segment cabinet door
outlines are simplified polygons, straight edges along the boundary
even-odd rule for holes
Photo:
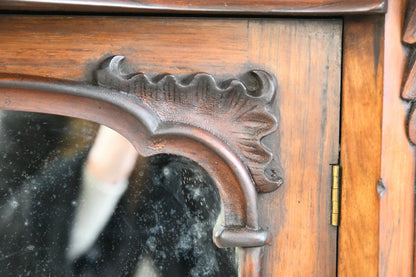
[[[33,16],[3,15],[0,19],[0,72],[25,74],[85,82],[91,82],[94,78],[91,73],[103,59],[115,55],[125,56],[131,71],[152,74],[167,72],[178,75],[186,75],[198,72],[207,72],[221,79],[234,77],[253,69],[263,69],[273,74],[277,81],[277,94],[274,107],[280,115],[279,132],[269,141],[273,146],[273,152],[280,158],[284,172],[284,184],[274,192],[259,195],[260,225],[272,233],[272,244],[266,247],[264,270],[265,276],[290,276],[297,275],[334,276],[336,267],[337,228],[330,226],[331,200],[331,164],[338,163],[339,139],[341,40],[342,20],[280,19],[120,17],[84,16]]]

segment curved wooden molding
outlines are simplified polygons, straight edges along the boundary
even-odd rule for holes
[[[228,145],[239,157],[247,167],[256,185],[257,190],[261,192],[269,192],[274,190],[282,184],[281,168],[270,150],[262,142],[263,138],[275,132],[277,128],[277,117],[271,113],[270,105],[274,99],[275,91],[274,81],[266,72],[254,70],[249,72],[239,80],[229,80],[218,85],[212,76],[204,73],[196,74],[183,80],[178,80],[175,76],[167,74],[157,76],[152,79],[143,73],[131,74],[121,74],[122,56],[116,56],[103,63],[103,68],[97,71],[97,82],[99,86],[124,92],[134,95],[155,113],[159,122],[157,128],[161,129],[165,124],[181,124],[195,126],[212,134]]]
[[[415,49],[416,41],[416,5],[415,1],[409,1],[407,9],[407,13],[403,36],[403,42],[409,46],[410,50],[410,56],[408,66],[405,74],[402,91],[402,98],[413,103],[409,113],[407,126],[409,139],[414,144],[416,144],[416,115],[415,111],[416,89],[416,53]]]
[[[109,126],[130,140],[139,152],[144,156],[166,153],[184,156],[195,161],[203,167],[213,179],[220,193],[224,211],[223,225],[215,229],[214,240],[219,247],[241,247],[245,249],[240,257],[240,275],[257,276],[261,271],[261,260],[262,250],[255,251],[250,249],[264,246],[270,242],[270,234],[259,227],[257,208],[257,191],[268,192],[277,188],[282,182],[280,162],[264,144],[262,139],[278,130],[277,117],[272,112],[271,106],[273,102],[276,88],[274,79],[264,71],[250,71],[241,78],[218,83],[208,74],[197,74],[181,80],[172,75],[159,75],[153,78],[141,73],[131,74],[124,74],[122,63],[124,57],[116,56],[105,61],[96,73],[97,84],[93,85],[20,75],[0,74],[0,109],[51,113],[77,117],[97,122]]]
[[[103,0],[99,1],[71,0],[4,0],[0,2],[0,10],[53,11],[87,12],[94,13],[100,12],[113,13],[125,12],[134,13],[193,13],[216,14],[236,14],[257,15],[261,14],[270,15],[323,15],[346,14],[386,13],[387,0],[305,0],[301,1],[291,0],[258,0],[254,2],[249,0],[236,0],[232,1],[210,0],[145,0],[141,1],[133,0]]]

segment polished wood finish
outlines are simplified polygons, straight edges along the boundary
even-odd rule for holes
[[[408,13],[406,19],[404,31],[403,36],[403,41],[409,49],[410,53],[409,60],[406,71],[404,81],[402,92],[402,96],[405,100],[412,101],[416,100],[416,68],[415,57],[416,31],[416,5],[415,1],[410,1],[407,7]],[[414,109],[414,103],[412,108],[409,114],[408,125],[408,136],[412,143],[416,144],[416,115]]]
[[[117,55],[122,55],[128,57],[131,72],[145,72],[151,74],[167,72],[180,76],[201,72],[210,72],[225,79],[240,75],[253,68],[249,63],[247,55],[248,20],[224,19],[211,19],[205,20],[193,18],[188,19],[147,17],[127,17],[43,16],[39,17],[2,15],[0,19],[0,36],[2,40],[0,44],[0,72],[16,73],[28,75],[34,75],[61,79],[93,82],[93,72],[104,59]]]
[[[248,15],[252,14],[279,15],[322,15],[345,14],[384,13],[386,8],[386,0],[310,0],[304,1],[282,0],[259,0],[254,2],[249,0],[236,0],[232,1],[210,0],[146,0],[142,1],[132,0],[106,0],[96,1],[74,0],[49,1],[47,0],[6,0],[0,2],[0,10],[52,11],[91,12],[89,13],[104,12],[159,13],[186,13],[223,14],[243,14]]]
[[[415,44],[416,40],[415,0],[410,0],[407,13],[404,0],[315,0],[295,1],[285,0],[233,1],[229,3],[218,1],[129,1],[72,1],[46,1],[2,1],[0,7],[4,13],[20,11],[111,13],[167,13],[170,17],[110,17],[4,16],[0,18],[0,71],[71,80],[80,83],[93,83],[95,79],[91,74],[104,59],[116,55],[126,55],[129,61],[127,72],[143,71],[152,74],[164,71],[179,75],[201,72],[212,72],[218,80],[240,75],[253,68],[269,71],[277,77],[281,136],[270,140],[274,155],[281,153],[285,182],[276,192],[259,196],[259,224],[269,228],[273,236],[272,245],[265,248],[264,276],[333,276],[337,273],[341,276],[413,276],[416,266],[414,250],[414,195],[415,163],[414,150],[408,140],[416,143],[416,115],[414,105],[416,94]],[[338,162],[340,59],[340,35],[343,26],[341,153],[342,179],[341,216],[337,254],[337,230],[329,225],[330,215],[331,178],[330,165]],[[263,253],[261,248],[251,248],[240,258],[250,268],[239,274],[258,275]],[[191,14],[264,15],[269,19],[217,18],[173,18],[172,14]],[[273,19],[274,15],[343,16],[343,25],[340,20]],[[66,99],[78,103],[69,114],[81,116],[79,110],[88,107],[85,99]],[[36,103],[44,99],[27,99],[23,106],[30,100],[31,108],[39,108]],[[99,121],[106,117],[105,111],[96,111],[95,120]],[[118,112],[113,112],[113,120],[105,123],[117,125]],[[52,95],[44,94],[49,103],[55,103]],[[101,106],[111,112],[111,106]]]
[[[276,119],[265,110],[274,98],[275,86],[267,74],[259,71],[253,74],[262,78],[256,82],[261,90],[257,96],[240,81],[234,80],[225,88],[218,88],[214,79],[206,74],[200,74],[193,77],[189,84],[178,83],[172,75],[168,75],[153,84],[146,75],[140,74],[124,79],[119,70],[120,57],[115,57],[97,72],[98,87],[87,85],[81,85],[50,79],[37,79],[26,76],[5,74],[0,76],[0,108],[7,110],[25,110],[73,116],[106,124],[128,138],[142,155],[171,154],[182,155],[199,163],[213,179],[221,196],[224,218],[221,225],[213,232],[216,244],[220,247],[241,247],[239,267],[241,276],[259,276],[262,263],[249,261],[259,261],[263,253],[262,247],[270,242],[270,234],[260,228],[258,223],[257,196],[251,173],[260,164],[245,160],[243,149],[236,150],[239,141],[258,141],[261,148],[258,136],[272,133],[276,128]],[[235,115],[243,117],[253,113],[260,117],[254,123],[246,118],[248,125],[243,132],[234,131],[225,137],[216,131],[213,135],[214,126],[206,123],[215,119],[216,114],[223,114],[223,119],[218,128],[234,130],[232,117],[227,119],[228,106],[238,111]],[[213,113],[205,113],[205,119],[196,121],[184,119],[183,114],[198,118],[198,113],[211,108]],[[211,98],[220,101],[222,112],[213,108],[214,102],[209,103]],[[83,110],[74,106],[73,102],[84,102]],[[206,107],[199,106],[195,101],[205,101]],[[251,128],[256,128],[256,133],[246,133]],[[168,94],[172,94],[172,100],[167,98]],[[255,176],[260,181],[260,175]],[[115,119],[114,114],[120,115]],[[262,152],[267,150],[255,149]]]
[[[383,47],[384,37],[383,18],[379,16],[362,18],[345,18],[344,26],[342,100],[341,147],[342,184],[341,195],[341,217],[339,230],[338,255],[338,276],[378,276],[379,205],[377,190],[377,184],[380,178],[381,162],[382,113],[383,99],[383,80],[384,56]]]
[[[265,144],[266,137],[278,130],[278,123],[276,115],[271,112],[270,106],[273,102],[277,108],[279,103],[274,103],[276,89],[275,77],[262,70],[252,70],[241,76],[241,80],[235,79],[222,81],[220,85],[212,76],[206,73],[199,73],[182,80],[171,74],[165,74],[151,78],[151,76],[141,73],[122,73],[124,56],[114,56],[103,62],[102,68],[96,71],[96,81],[99,86],[129,93],[134,96],[154,113],[155,127],[160,132],[164,123],[170,125],[174,123],[183,126],[193,126],[206,131],[225,142],[232,152],[236,153],[247,169],[247,173],[240,172],[235,176],[242,176],[248,173],[253,181],[252,185],[260,192],[270,192],[275,190],[283,183],[282,172],[278,154],[274,155]],[[156,143],[153,148],[161,149],[165,148],[165,143]],[[154,117],[146,116],[143,120]]]
[[[409,139],[414,145],[416,141],[416,116],[414,111],[415,107],[414,101],[416,98],[416,66],[415,62],[416,46],[416,1],[408,1],[406,8],[407,13],[406,15],[403,33],[403,42],[406,46],[409,52],[407,56],[408,64],[404,76],[404,82],[402,90],[402,97],[407,101],[411,102],[411,106],[408,111],[407,128]],[[416,241],[416,205],[413,206],[413,242]],[[413,259],[413,275],[416,271],[416,248],[414,248]],[[413,203],[416,196],[413,192]]]
[[[384,67],[383,104],[382,147],[381,176],[384,181],[386,189],[385,195],[380,200],[380,229],[379,242],[380,246],[379,276],[413,276],[413,256],[414,246],[411,242],[413,238],[414,196],[415,162],[414,150],[407,139],[406,128],[406,119],[409,105],[405,105],[400,98],[400,94],[406,63],[406,52],[401,43],[401,37],[405,14],[406,1],[391,1],[385,18]]]
[[[411,142],[415,144],[416,140],[415,119],[415,114],[414,110],[415,106],[414,101],[416,98],[416,66],[415,62],[416,46],[416,1],[409,1],[406,8],[407,12],[403,34],[402,40],[409,50],[408,63],[405,73],[404,78],[404,82],[402,90],[402,97],[407,100],[412,102],[411,107],[409,111],[409,117],[407,121],[407,125],[408,135]],[[414,208],[414,225],[413,244],[416,240],[416,202]],[[416,249],[415,247],[413,257],[413,272],[416,273]],[[416,198],[416,192],[413,197]]]
[[[283,20],[277,25],[274,20],[250,20],[250,59],[253,63],[264,64],[277,76],[279,89],[278,98],[281,114],[281,156],[285,173],[284,178],[285,184],[274,193],[259,195],[259,209],[261,222],[270,227],[273,235],[272,245],[266,249],[267,253],[265,261],[265,276],[336,276],[336,248],[337,228],[330,225],[331,211],[331,164],[338,164],[340,113],[341,22],[337,20],[315,20],[309,21]],[[255,45],[257,41],[262,41],[261,50]]]
[[[406,52],[400,43],[404,16],[405,1],[389,2],[389,9],[385,17],[349,18],[345,19],[344,48],[343,104],[341,151],[341,162],[343,173],[341,226],[339,232],[339,261],[338,272],[340,276],[413,276],[413,237],[414,197],[413,192],[415,163],[413,150],[408,141],[406,134],[406,116],[409,106],[400,99],[400,93],[406,60]]]
[[[0,20],[0,68],[2,72],[42,76],[48,78],[64,79],[78,83],[94,83],[95,78],[91,74],[105,58],[116,55],[128,56],[127,72],[142,71],[151,74],[169,72],[179,76],[199,72],[211,72],[216,79],[226,79],[244,74],[249,69],[265,70],[276,76],[278,93],[274,113],[280,109],[280,137],[276,134],[270,138],[272,152],[276,155],[280,152],[285,183],[276,192],[259,195],[259,226],[268,227],[272,235],[272,246],[266,247],[264,276],[288,276],[302,274],[324,276],[334,276],[336,271],[336,242],[337,230],[329,224],[331,209],[331,165],[338,162],[341,60],[341,42],[342,20],[263,19],[177,18],[80,17],[22,16],[2,16]],[[44,92],[44,97],[28,98],[22,104],[34,109],[39,108],[36,103],[55,109],[51,104],[61,103],[62,108],[72,106],[72,115],[81,116],[92,100],[67,98],[67,104]],[[117,112],[108,104],[95,111],[93,120],[113,126],[122,126],[120,118],[129,123],[131,116]],[[259,264],[260,251],[253,249],[245,259],[246,264]],[[128,133],[127,129],[117,128],[122,133]],[[257,274],[255,268],[247,273]],[[111,116],[103,116],[110,110]]]

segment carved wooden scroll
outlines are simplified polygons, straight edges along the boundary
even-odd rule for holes
[[[282,172],[279,160],[263,142],[264,138],[278,130],[278,119],[272,108],[276,88],[273,78],[264,71],[255,70],[247,73],[239,80],[235,79],[217,83],[212,76],[204,73],[180,79],[172,75],[160,75],[153,78],[141,73],[131,74],[123,74],[122,63],[124,57],[116,56],[105,61],[96,72],[96,84],[92,85],[26,76],[5,74],[0,75],[0,109],[44,112],[72,116],[94,121],[111,127],[129,139],[143,156],[166,153],[184,156],[198,162],[212,177],[219,191],[222,201],[224,214],[223,225],[216,229],[214,235],[216,244],[220,247],[243,247],[240,257],[240,275],[249,276],[261,276],[261,267],[262,247],[270,242],[270,234],[259,227],[257,208],[257,192],[271,192],[282,184]]]
[[[408,67],[405,73],[405,77],[402,92],[402,98],[413,103],[409,113],[408,122],[408,134],[410,141],[414,144],[416,144],[416,115],[415,111],[416,89],[416,47],[416,5],[415,1],[409,1],[407,9],[408,9],[407,13],[406,20],[403,37],[403,42],[409,46],[410,50],[409,56],[410,56]]]
[[[100,86],[134,95],[154,112],[160,121],[160,125],[171,123],[195,126],[212,134],[226,143],[239,157],[247,167],[253,179],[257,189],[262,192],[274,191],[282,182],[279,165],[268,148],[262,144],[261,139],[275,131],[277,127],[277,119],[270,111],[269,103],[273,101],[275,89],[274,83],[270,76],[263,71],[249,71],[241,80],[229,80],[221,84],[217,84],[214,78],[207,74],[197,74],[181,81],[172,75],[159,75],[152,80],[144,74],[123,75],[120,70],[120,64],[125,57],[117,56],[104,63],[104,67],[97,72],[97,81]]]

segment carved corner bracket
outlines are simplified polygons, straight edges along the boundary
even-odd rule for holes
[[[210,74],[200,73],[181,79],[169,74],[159,75],[153,78],[143,73],[123,73],[123,56],[115,56],[103,62],[96,72],[96,84],[92,85],[20,75],[0,74],[0,109],[45,112],[78,117],[104,124],[114,129],[129,139],[143,156],[147,156],[164,153],[180,155],[192,159],[202,166],[214,180],[221,197],[224,215],[222,225],[215,229],[214,240],[219,247],[241,247],[245,249],[240,258],[241,275],[247,275],[241,272],[258,272],[251,274],[256,277],[261,270],[262,247],[270,242],[271,236],[259,226],[257,207],[257,192],[272,192],[282,184],[282,168],[278,156],[274,155],[264,139],[273,134],[273,143],[278,146],[278,113],[274,103],[276,88],[274,77],[264,71],[254,70],[245,74],[239,79],[233,79],[218,83]]]
[[[105,61],[96,73],[97,84],[102,87],[115,90],[133,95],[154,113],[159,122],[157,128],[161,130],[168,125],[194,126],[211,134],[223,141],[232,151],[238,155],[248,169],[258,192],[270,192],[275,190],[283,183],[281,167],[277,157],[273,155],[269,147],[263,143],[262,138],[278,131],[277,117],[272,111],[271,107],[275,94],[275,82],[268,73],[258,70],[249,71],[238,80],[234,79],[217,83],[213,76],[205,73],[199,73],[180,80],[173,75],[167,74],[159,75],[153,78],[143,73],[123,74],[121,69],[124,56],[115,56]],[[162,147],[160,144],[154,147]]]
[[[409,1],[408,3],[404,31],[402,40],[409,48],[409,60],[407,68],[404,77],[403,85],[402,90],[402,98],[410,102],[411,102],[411,106],[408,117],[407,124],[408,136],[410,141],[414,144],[416,144],[416,114],[415,110],[416,106],[416,1]]]

